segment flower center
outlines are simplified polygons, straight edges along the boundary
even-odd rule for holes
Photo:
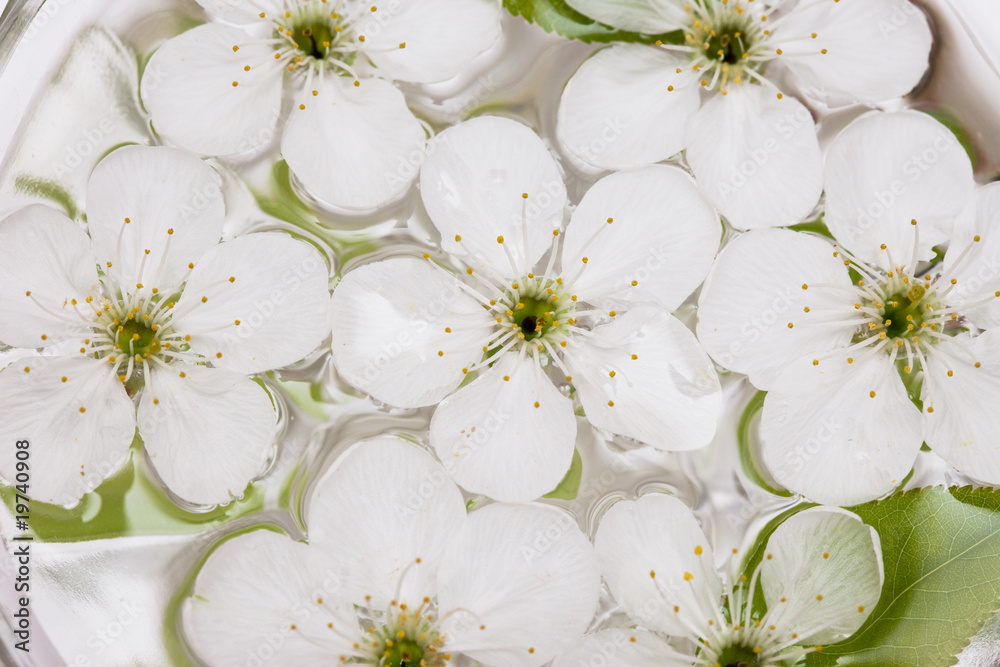
[[[760,622],[754,622],[750,620],[751,611],[748,603],[747,608],[740,610],[739,616],[746,616],[746,624],[735,623],[727,625],[725,620],[717,624],[710,624],[708,633],[709,641],[703,644],[694,664],[698,667],[780,667],[789,656],[786,650],[781,648],[781,642],[769,625],[763,632]],[[799,653],[799,649],[792,648],[792,652]]]
[[[118,327],[117,344],[121,350],[130,350],[136,354],[147,356],[158,353],[162,347],[156,331],[147,324],[133,319],[129,319]]]
[[[702,58],[723,65],[741,65],[750,58],[750,54],[754,47],[760,40],[760,30],[749,14],[723,10],[704,20],[695,19],[693,26],[686,36],[688,42],[693,45],[700,45],[701,56],[695,55],[696,59]]]
[[[759,659],[760,649],[758,648],[756,652],[753,649],[742,644],[734,644],[723,649],[716,659],[718,664],[724,667],[764,667],[764,663]]]
[[[90,322],[91,337],[84,341],[88,347],[79,348],[81,353],[93,355],[111,364],[131,397],[143,388],[150,363],[167,363],[176,358],[186,358],[190,336],[182,336],[173,331],[170,322],[176,296],[167,297],[154,290],[153,294],[139,293],[117,298],[102,297],[99,301],[88,297],[86,305],[93,309],[96,318]],[[111,295],[120,295],[123,291],[106,276],[102,281],[103,293]]]
[[[374,613],[369,609],[366,614],[375,626],[370,628],[364,642],[371,658],[361,660],[382,667],[445,667],[451,655],[441,651],[444,640],[433,614],[434,603],[426,596],[419,607],[412,609],[406,604],[393,601],[385,613]]]
[[[423,647],[417,642],[409,638],[404,638],[387,647],[384,653],[384,663],[385,667],[409,667],[420,665],[423,659],[424,653]]]
[[[938,326],[933,320],[934,311],[942,308],[933,298],[933,293],[929,293],[926,285],[913,285],[910,289],[893,294],[887,298],[883,308],[882,322],[888,337],[893,339],[906,337],[923,328],[929,326],[933,330],[937,330]],[[925,314],[930,321],[925,323]]]
[[[343,3],[307,2],[300,1],[272,21],[278,39],[285,41],[277,50],[275,58],[291,72],[295,72],[303,68],[309,75],[320,74],[329,69],[357,80],[358,75],[351,66],[357,56],[361,43],[365,41],[364,35],[356,34],[355,25],[363,12],[369,9],[360,7],[350,15],[346,16],[332,9],[344,10]]]
[[[306,56],[318,59],[323,59],[338,35],[329,22],[322,21],[316,22],[293,23],[291,38],[296,48]]]
[[[307,2],[300,2],[284,13],[284,21],[279,20],[274,22],[279,37],[284,37],[298,56],[292,63],[301,67],[303,58],[309,61],[334,61],[346,57],[352,60],[357,48],[352,42],[350,26],[351,22],[336,11],[330,11],[331,6],[325,3]]]
[[[923,281],[893,271],[883,275],[875,275],[880,281],[873,284],[874,289],[860,291],[859,303],[854,306],[871,317],[870,321],[861,330],[855,338],[857,342],[877,337],[899,347],[910,345],[931,344],[938,338],[934,335],[943,331],[947,321],[945,316],[946,306],[941,303],[936,287],[928,274]],[[862,280],[858,286],[864,288]]]
[[[751,5],[743,0],[728,2],[692,3],[683,7],[688,16],[688,24],[685,28],[685,45],[679,46],[657,43],[664,48],[679,50],[687,53],[691,62],[690,71],[699,73],[698,80],[701,85],[712,90],[718,82],[720,92],[725,96],[728,83],[741,84],[746,74],[763,82],[763,78],[758,72],[774,55],[767,52],[768,48],[766,43],[769,32],[763,28],[766,16],[758,16],[750,10]]]
[[[551,303],[546,300],[523,296],[519,305],[520,309],[514,312],[514,320],[518,325],[525,336],[525,340],[532,340],[543,335],[552,329],[558,327],[555,313]]]
[[[492,307],[497,322],[498,330],[512,332],[521,341],[553,344],[569,336],[569,326],[573,324],[572,317],[576,310],[575,303],[563,287],[561,279],[540,278],[529,274],[520,280],[513,282],[503,295]]]
[[[855,327],[851,346],[836,353],[849,352],[841,359],[852,365],[860,355],[886,354],[897,369],[912,400],[919,398],[922,376],[916,369],[926,367],[926,357],[937,353],[932,347],[942,340],[948,340],[966,327],[962,313],[1000,297],[1000,290],[980,300],[967,303],[954,303],[961,287],[954,275],[971,250],[981,239],[977,234],[950,267],[934,276],[927,272],[922,277],[917,273],[919,238],[916,220],[910,220],[915,229],[913,254],[908,264],[896,263],[886,243],[880,246],[886,262],[882,265],[893,267],[890,271],[871,266],[837,246],[833,254],[859,278],[853,285],[802,285],[803,290],[814,289],[850,292],[854,300],[853,307],[846,305],[829,308],[804,307],[804,317],[798,322],[788,322],[787,327],[792,330],[800,323],[815,326]],[[856,316],[847,319],[844,309]],[[821,359],[813,359],[813,365],[820,366]],[[872,389],[870,396],[875,399],[877,393]]]

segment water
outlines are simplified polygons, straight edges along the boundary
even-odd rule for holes
[[[307,509],[301,504],[336,457],[355,441],[381,434],[400,434],[423,444],[431,410],[387,410],[363,398],[339,378],[323,350],[265,380],[281,406],[282,436],[268,471],[251,485],[243,499],[223,508],[180,507],[169,498],[138,446],[126,466],[71,510],[34,505],[36,598],[32,654],[7,658],[15,664],[184,664],[193,659],[176,633],[179,604],[200,562],[218,538],[257,523],[273,524],[296,539],[308,534]],[[142,66],[158,43],[205,18],[193,1],[146,0],[142,2],[48,0],[15,50],[0,51],[0,64],[9,57],[0,85],[0,217],[34,201],[64,207],[71,216],[85,210],[84,196],[89,172],[102,156],[123,143],[156,143],[136,90]],[[741,376],[723,374],[726,407],[715,442],[700,451],[663,453],[622,438],[596,432],[581,417],[577,444],[583,463],[580,491],[574,501],[546,500],[572,514],[590,534],[613,501],[656,489],[676,494],[695,509],[719,555],[751,547],[755,530],[797,500],[769,495],[745,480],[737,453],[736,424],[755,390]],[[333,285],[344,271],[384,257],[420,254],[439,239],[414,189],[393,207],[373,215],[348,217],[315,205],[304,207],[294,199],[310,200],[280,166],[275,141],[255,154],[216,163],[225,180],[228,237],[250,231],[281,230],[295,232],[326,252]],[[555,112],[562,85],[596,47],[554,37],[507,15],[502,39],[455,80],[436,85],[402,85],[413,110],[435,133],[478,112],[502,115],[529,125],[553,147]],[[951,84],[934,73],[915,101],[988,125],[978,106],[947,104]],[[968,483],[929,453],[922,453],[907,487]],[[570,201],[576,203],[599,175],[562,162]],[[864,111],[855,107],[833,113],[815,105],[823,139]],[[945,34],[960,36],[965,28],[949,17],[949,3],[929,3]],[[1000,147],[976,145],[981,174],[997,168]],[[605,591],[597,621],[619,626],[624,622]],[[989,651],[979,642],[962,665],[989,665]],[[958,37],[946,47],[959,53],[937,70],[951,70],[954,58],[973,58]],[[282,203],[297,211],[292,222],[266,214]],[[693,297],[678,315],[693,328]],[[0,558],[0,582],[10,576],[11,562]],[[11,517],[1,514],[0,527],[5,535],[12,533]],[[25,352],[0,349],[0,364]],[[11,605],[9,586],[0,586],[0,602]],[[116,619],[135,617],[114,635]],[[19,7],[25,16],[38,2]],[[469,502],[490,502],[467,494]]]

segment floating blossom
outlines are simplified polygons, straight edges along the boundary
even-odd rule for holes
[[[16,478],[15,441],[30,440],[32,464],[30,495],[37,500],[71,506],[127,461],[137,422],[148,456],[164,484],[182,500],[200,504],[221,504],[241,495],[248,482],[265,469],[277,421],[268,392],[246,376],[293,363],[315,349],[327,335],[329,299],[327,265],[315,249],[282,233],[259,233],[221,243],[224,209],[218,174],[198,158],[176,149],[132,146],[114,151],[96,167],[88,184],[88,231],[51,208],[35,204],[0,221],[0,340],[15,347],[45,348],[44,355],[17,360],[0,372],[0,401],[4,405],[0,473],[11,484]]]
[[[919,82],[927,68],[932,37],[924,15],[907,0],[804,0],[794,3],[741,0],[656,0],[622,3],[599,0],[568,0],[569,4],[590,17],[617,28],[653,34],[682,30],[685,44],[613,45],[598,52],[583,64],[564,89],[559,109],[557,135],[565,152],[595,169],[624,169],[658,162],[686,149],[686,158],[699,182],[734,227],[745,229],[795,224],[812,211],[822,190],[822,161],[812,117],[806,107],[788,95],[785,77],[828,104],[843,101],[873,103],[905,95]]]
[[[799,512],[783,522],[769,538],[762,560],[750,576],[729,577],[717,571],[711,547],[693,514],[680,500],[661,494],[648,494],[636,500],[616,503],[599,524],[595,542],[605,579],[622,609],[640,628],[625,630],[604,630],[589,636],[554,662],[553,667],[587,667],[600,654],[608,667],[715,667],[740,664],[756,667],[777,667],[854,633],[863,624],[879,600],[884,579],[879,535],[852,513],[837,508],[817,507]],[[696,648],[694,654],[684,654],[655,632],[689,640]],[[759,582],[767,611],[755,611],[751,603]]]
[[[282,115],[283,97],[292,101],[281,131],[281,152],[298,181],[314,196],[341,209],[372,210],[397,198],[408,189],[413,179],[410,154],[423,152],[426,134],[391,80],[419,83],[442,81],[457,75],[468,61],[490,47],[500,35],[499,6],[494,0],[442,0],[369,4],[339,0],[260,0],[236,3],[223,0],[197,0],[210,12],[241,27],[212,22],[192,29],[166,42],[151,58],[142,78],[142,96],[158,134],[175,144],[204,155],[233,155],[253,150],[270,141]]]
[[[599,566],[591,544],[568,515],[552,506],[492,504],[467,514],[462,494],[427,451],[393,436],[358,443],[344,454],[319,483],[308,507],[309,545],[300,543],[263,529],[227,540],[210,555],[183,606],[183,627],[193,649],[209,666],[273,658],[276,664],[361,664],[388,667],[444,667],[460,654],[494,667],[538,667],[580,638],[597,609],[600,581]]]
[[[924,441],[959,471],[985,482],[1000,483],[1000,452],[995,435],[1000,423],[990,401],[1000,393],[1000,333],[989,328],[1000,321],[1000,248],[996,220],[1000,210],[1000,188],[991,184],[974,196],[970,161],[954,135],[925,114],[911,111],[887,114],[872,112],[848,126],[830,148],[827,161],[827,224],[840,242],[784,230],[761,230],[741,236],[723,250],[705,285],[700,300],[698,336],[719,364],[748,374],[752,383],[769,392],[764,404],[760,432],[764,462],[779,483],[816,501],[849,506],[881,496],[902,483]],[[933,258],[933,246],[951,239],[944,262],[923,270],[920,261]]]
[[[722,400],[715,369],[688,329],[670,315],[700,283],[719,245],[719,218],[684,172],[674,167],[656,166],[608,177],[593,186],[580,203],[565,234],[561,230],[567,194],[555,162],[535,133],[507,119],[482,117],[447,130],[421,169],[420,185],[424,204],[443,238],[441,247],[465,268],[456,276],[430,258],[396,258],[364,265],[347,274],[334,293],[333,359],[345,379],[382,402],[405,408],[439,404],[430,425],[430,442],[462,487],[504,501],[529,501],[553,489],[569,468],[577,433],[572,389],[593,425],[668,450],[692,449],[709,443]],[[479,377],[462,384],[476,370]]]

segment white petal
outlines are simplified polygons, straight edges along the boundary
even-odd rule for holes
[[[587,191],[574,213],[565,235],[562,256],[564,274],[572,275],[582,268],[582,273],[569,287],[584,301],[595,304],[606,300],[619,303],[655,303],[672,312],[693,292],[706,276],[718,249],[721,236],[721,224],[718,216],[686,173],[675,167],[656,165],[631,171],[613,174],[600,180]],[[589,257],[586,267],[581,264],[583,256]],[[636,287],[628,287],[634,279],[639,283]],[[609,300],[606,295],[616,292]]]
[[[849,287],[852,281],[841,260],[833,257],[834,247],[825,240],[812,235],[784,230],[757,230],[739,237],[724,248],[704,284],[699,301],[698,337],[712,357],[725,368],[748,374],[756,387],[769,389],[788,362],[806,355],[818,355],[849,344],[858,325],[842,322],[851,318],[855,298],[847,290],[820,287],[826,285]],[[813,285],[804,291],[802,285]]]
[[[612,322],[595,328],[593,338],[584,338],[567,350],[566,358],[588,420],[597,427],[640,440],[663,450],[686,450],[704,446],[712,440],[722,405],[720,385],[714,366],[692,333],[676,318],[651,307],[640,307],[618,317]]]
[[[430,3],[413,0],[406,0],[372,12],[355,25],[355,33],[366,36],[364,52],[387,78],[421,83],[442,81],[454,77],[475,57],[493,45],[501,33],[499,4],[491,0],[436,0]],[[405,43],[405,48],[399,48],[400,43]]]
[[[585,637],[572,648],[558,657],[553,663],[553,667],[593,667],[598,664],[607,667],[691,667],[691,660],[676,653],[672,647],[656,635],[640,629],[627,630],[623,629],[606,629]],[[603,662],[595,662],[598,656],[603,657]]]
[[[154,130],[171,143],[203,155],[229,155],[255,150],[271,141],[280,112],[284,69],[274,66],[274,47],[256,41],[243,30],[210,22],[189,30],[167,41],[152,56],[144,71],[141,86],[142,99],[151,116]]]
[[[634,501],[622,501],[614,504],[601,520],[594,539],[605,580],[625,612],[644,627],[691,639],[690,625],[708,630],[708,621],[717,615],[705,616],[706,611],[719,608],[722,592],[722,583],[715,569],[711,546],[693,513],[676,497],[651,492]]]
[[[517,278],[497,237],[503,236],[520,274],[528,272],[552,243],[554,229],[561,227],[564,209],[567,202],[566,191],[557,164],[538,136],[527,127],[509,119],[485,116],[473,119],[447,129],[439,135],[420,172],[421,195],[428,213],[442,236],[442,246],[448,253],[464,255],[473,254],[488,270],[497,271],[506,278]],[[461,244],[454,239],[461,236]]]
[[[46,206],[32,205],[16,212],[0,222],[0,342],[16,347],[35,348],[64,339],[86,326],[70,301],[75,298],[86,320],[92,319],[93,311],[84,303],[85,297],[99,295],[95,260],[86,233],[62,214]]]
[[[357,88],[346,78],[327,74],[316,83],[318,96],[308,95],[302,98],[305,109],[294,108],[283,132],[281,150],[297,180],[314,196],[337,207],[358,211],[369,211],[390,203],[408,190],[416,175],[416,167],[423,158],[426,135],[422,127],[408,108],[402,93],[390,83],[379,79],[364,79]]]
[[[347,381],[378,399],[395,406],[409,408],[435,404],[456,388],[464,378],[463,370],[483,358],[482,344],[495,324],[480,304],[463,292],[457,279],[423,261],[411,258],[394,258],[361,266],[345,275],[334,291],[332,350],[337,370]]]
[[[191,595],[184,600],[181,610],[184,634],[197,656],[213,667],[241,664],[267,664],[269,657],[280,656],[276,662],[314,667],[328,664],[340,656],[355,655],[351,640],[343,635],[362,637],[362,632],[353,618],[353,626],[347,621],[353,610],[345,606],[339,593],[344,579],[337,567],[323,552],[268,529],[258,529],[226,540],[213,551],[199,572]],[[326,625],[332,622],[339,632],[332,632]]]
[[[771,42],[783,51],[782,61],[815,94],[838,101],[879,102],[904,95],[914,88],[927,70],[932,40],[930,28],[923,12],[908,0],[803,0],[783,17],[779,27],[774,30]]]
[[[744,229],[791,225],[801,221],[814,209],[822,190],[822,160],[813,120],[808,110],[798,101],[788,96],[778,100],[774,92],[762,86],[746,84],[730,88],[727,95],[716,95],[689,120],[686,131],[687,159],[698,181],[734,227]]]
[[[445,551],[453,547],[467,517],[463,497],[440,464],[426,451],[414,444],[395,437],[384,436],[359,443],[341,455],[316,486],[308,505],[307,521],[311,543],[324,549],[331,561],[342,564],[350,573],[350,585],[355,601],[362,602],[362,595],[371,594],[376,608],[401,595],[400,601],[418,607],[423,596],[434,594],[434,581]]]
[[[241,497],[249,482],[263,471],[270,455],[276,420],[275,410],[267,393],[260,385],[242,376],[225,369],[180,364],[167,368],[153,366],[138,408],[139,431],[150,459],[163,483],[180,498],[199,505],[224,504],[235,498]]]
[[[0,373],[0,402],[3,406],[3,418],[0,422],[0,475],[8,484],[29,483],[27,495],[36,500],[66,506],[75,506],[81,497],[116,472],[128,458],[129,449],[135,434],[135,409],[123,387],[109,371],[109,365],[90,358],[33,357],[15,361]],[[28,482],[18,478],[18,441],[28,441]]]
[[[444,623],[443,629],[447,634],[446,648],[495,667],[538,667],[581,638],[597,609],[600,584],[599,566],[592,546],[570,514],[551,506],[493,504],[471,513],[460,537],[452,543],[439,572],[439,603],[443,614],[459,609],[466,611],[453,613]]]
[[[886,244],[896,264],[909,264],[912,256],[914,231],[909,223],[914,219],[918,221],[920,241],[919,260],[933,258],[932,246],[948,241],[954,220],[973,193],[974,183],[970,161],[959,141],[945,126],[924,113],[913,111],[891,113],[873,112],[859,118],[842,131],[829,149],[826,164],[826,223],[836,238],[862,260],[891,269],[879,245]]]
[[[920,411],[910,402],[905,388],[887,354],[862,350],[854,353],[855,363],[847,363],[848,352],[832,353],[817,365],[807,358],[793,362],[770,388],[762,412],[760,434],[765,465],[779,483],[813,501],[844,506],[859,504],[883,496],[900,483],[912,466],[922,442]]]
[[[690,20],[680,8],[680,3],[669,0],[618,0],[614,3],[603,0],[567,0],[568,5],[587,17],[618,29],[649,34],[653,35],[680,29],[689,26]]]
[[[873,528],[863,523],[858,516],[839,508],[815,507],[798,513],[785,520],[769,538],[760,576],[769,614],[780,614],[788,630],[799,635],[795,643],[803,645],[825,644],[853,634],[871,614],[881,595],[884,576],[879,535]]]
[[[221,235],[225,211],[219,175],[202,160],[181,150],[163,147],[127,146],[115,151],[99,163],[90,178],[87,194],[88,224],[98,262],[103,268],[111,261],[110,273],[129,291],[141,282],[146,288],[157,287],[162,291],[179,286],[188,271],[188,265],[217,243]]]
[[[1000,183],[991,183],[978,189],[973,199],[969,201],[956,222],[949,248],[944,260],[944,271],[957,282],[946,297],[949,305],[959,307],[986,301],[973,308],[962,308],[960,313],[981,328],[1000,327],[1000,300],[994,297],[1000,286],[1000,194]]]
[[[970,477],[993,485],[1000,484],[1000,442],[996,439],[1000,428],[1000,414],[995,408],[994,401],[1000,394],[1000,330],[991,330],[974,338],[962,335],[953,340],[942,340],[935,347],[935,354],[928,355],[922,390],[926,441],[933,450],[950,464]]]
[[[586,60],[565,86],[560,102],[556,130],[560,146],[585,163],[601,169],[623,169],[651,164],[671,157],[685,147],[685,125],[700,105],[699,91],[686,67],[687,61],[666,52],[645,45],[623,44],[604,48]],[[683,73],[676,73],[677,68],[685,69]]]
[[[430,423],[430,442],[457,483],[469,492],[483,494],[500,501],[524,502],[538,498],[556,487],[570,467],[576,438],[576,422],[571,401],[557,389],[532,358],[519,359],[515,352],[507,352],[477,379],[440,403]]]
[[[313,246],[282,233],[258,233],[237,238],[215,246],[199,259],[175,308],[171,326],[178,333],[191,335],[190,349],[212,361],[213,365],[246,374],[282,367],[309,355],[329,334],[329,312],[328,269],[325,260]]]
[[[259,14],[261,11],[273,16],[282,6],[281,0],[255,0],[251,2],[243,3],[239,0],[196,0],[197,3],[214,16],[226,21],[237,24],[247,24],[260,20]]]

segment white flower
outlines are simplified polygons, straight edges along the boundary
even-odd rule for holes
[[[567,84],[559,106],[557,132],[563,150],[584,164],[596,169],[622,169],[658,162],[686,149],[686,158],[699,182],[733,226],[743,229],[795,224],[812,211],[822,190],[822,163],[812,116],[800,102],[778,92],[778,85],[789,91],[785,78],[830,104],[844,100],[872,103],[902,96],[918,83],[927,68],[932,36],[923,13],[907,0],[801,0],[793,3],[758,0],[632,0],[623,3],[601,0],[568,0],[570,5],[589,16],[617,28],[654,34],[683,29],[687,41],[681,46],[614,45],[600,51],[585,62]]]
[[[826,165],[827,223],[840,245],[815,236],[784,230],[758,230],[738,238],[722,251],[700,295],[698,336],[717,362],[748,375],[755,386],[768,391],[759,427],[764,462],[779,483],[818,502],[849,506],[881,496],[903,482],[923,441],[958,470],[980,481],[1000,483],[1000,448],[995,440],[1000,418],[991,401],[1000,394],[1000,332],[991,329],[1000,319],[1000,248],[996,217],[1000,214],[1000,185],[986,186],[973,198],[974,183],[968,157],[955,137],[927,114],[910,112],[870,113],[848,126],[830,148]],[[921,261],[933,258],[933,247],[951,238],[943,264],[921,270]],[[920,397],[924,414],[911,400]]]
[[[454,77],[469,60],[490,47],[500,34],[499,7],[495,0],[392,0],[371,4],[348,0],[197,0],[210,12],[241,27],[212,22],[192,29],[166,42],[151,58],[143,74],[142,97],[158,133],[175,144],[204,155],[234,155],[252,150],[270,142],[281,114],[283,97],[291,98],[291,108],[281,131],[281,152],[296,178],[312,195],[336,207],[360,211],[374,209],[399,197],[409,188],[415,174],[409,159],[424,150],[425,132],[391,79],[419,83],[442,81]]]
[[[546,663],[581,637],[597,609],[601,574],[592,546],[569,515],[551,506],[490,504],[467,515],[461,492],[427,452],[398,438],[386,437],[359,443],[343,454],[319,483],[308,506],[309,545],[298,543],[269,530],[257,530],[223,542],[207,559],[182,610],[184,631],[195,653],[210,666],[260,663],[289,665],[367,664],[388,667],[442,667],[459,654],[495,667],[536,667]]]
[[[327,265],[315,249],[282,233],[260,233],[220,243],[225,209],[218,175],[198,158],[176,149],[132,146],[116,150],[95,167],[87,188],[87,231],[53,209],[38,205],[22,209],[0,222],[0,341],[20,348],[46,348],[45,355],[17,360],[0,373],[0,402],[5,408],[0,430],[0,474],[9,483],[16,481],[15,441],[30,441],[30,497],[70,506],[126,462],[137,424],[147,453],[164,485],[183,500],[199,504],[221,504],[241,495],[248,482],[263,470],[270,453],[277,418],[269,394],[247,376],[297,361],[321,344],[328,330],[329,304]]]
[[[884,576],[879,535],[855,515],[839,508],[816,507],[797,513],[783,522],[768,539],[765,553],[751,577],[731,581],[717,570],[715,556],[696,518],[680,500],[661,494],[648,494],[636,500],[615,503],[599,525],[595,541],[604,577],[621,608],[640,627],[599,631],[556,660],[553,667],[591,667],[594,656],[603,656],[606,667],[711,667],[740,664],[777,667],[857,631],[871,613],[880,597]],[[690,640],[697,649],[693,655],[676,650],[655,632]],[[749,600],[758,590],[759,581],[767,611],[755,613]]]
[[[439,404],[430,425],[430,443],[463,488],[504,501],[528,501],[554,489],[570,466],[576,435],[574,405],[566,390],[572,385],[592,425],[668,450],[695,449],[713,438],[722,397],[714,367],[689,330],[671,314],[701,282],[718,248],[720,224],[716,212],[703,200],[689,176],[675,167],[657,166],[610,176],[593,186],[578,205],[566,234],[560,232],[567,194],[555,162],[535,133],[511,120],[484,116],[446,130],[421,170],[420,185],[425,206],[442,237],[442,248],[465,267],[466,283],[425,257],[389,259],[361,266],[347,274],[334,292],[333,359],[346,380],[380,400],[402,408]],[[480,374],[467,385],[459,386],[472,370]]]

